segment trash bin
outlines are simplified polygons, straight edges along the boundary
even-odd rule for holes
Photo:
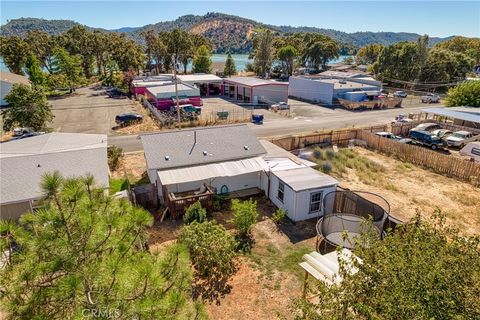
[[[262,114],[252,114],[252,122],[255,124],[263,124],[264,115]]]

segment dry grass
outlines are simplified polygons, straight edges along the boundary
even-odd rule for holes
[[[139,133],[156,131],[161,130],[159,126],[152,118],[149,114],[148,109],[144,108],[139,101],[134,101],[133,104],[135,108],[135,112],[143,115],[143,119],[141,123],[136,124],[121,128],[116,129],[115,132],[119,134],[134,134]]]
[[[0,142],[4,142],[8,141],[12,138],[13,134],[12,132],[3,132],[2,130],[2,135],[0,137]]]
[[[148,179],[146,171],[146,163],[143,152],[138,152],[134,153],[124,154],[121,158],[120,163],[116,171],[111,172],[111,177],[114,179],[122,179],[128,177],[131,184],[136,184],[140,181],[144,181],[148,184]]]
[[[450,225],[458,227],[463,234],[480,234],[480,190],[467,183],[440,175],[408,163],[404,163],[389,157],[361,148],[354,148],[356,155],[381,164],[384,169],[375,173],[376,177],[371,180],[365,179],[365,172],[360,171],[356,168],[347,168],[341,179],[341,186],[354,190],[370,191],[381,195],[390,203],[392,215],[404,220],[412,218],[418,209],[425,216],[431,215],[436,208],[440,208],[447,216],[447,221]]]

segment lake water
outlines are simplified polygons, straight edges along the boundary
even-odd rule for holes
[[[253,63],[253,60],[248,59],[248,54],[233,54],[232,57],[235,63],[237,71],[244,71],[247,63]],[[227,54],[213,54],[211,58],[212,62],[225,62],[227,57]],[[330,63],[337,63],[343,61],[347,56],[341,56],[337,59],[335,59],[328,62]],[[8,71],[8,70],[3,62],[3,59],[0,59],[0,70],[4,71]],[[191,66],[191,62],[188,67],[188,70],[191,70],[192,64]]]

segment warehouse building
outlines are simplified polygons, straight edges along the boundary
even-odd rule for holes
[[[338,98],[354,101],[361,101],[374,99],[380,95],[381,86],[373,83],[367,83],[363,81],[359,81],[355,77],[349,80],[332,78],[311,77],[298,76],[289,78],[289,85],[288,94],[293,97],[318,103],[323,103],[331,106]]]
[[[288,98],[288,90],[289,82],[281,82],[250,77],[231,77],[223,79],[224,85],[223,94],[231,98],[256,105],[262,103],[267,104],[271,104],[279,102],[286,102]]]
[[[195,74],[177,75],[179,82],[190,85],[196,87],[200,90],[200,96],[217,96],[222,94],[223,82],[222,78],[212,74],[199,73]]]

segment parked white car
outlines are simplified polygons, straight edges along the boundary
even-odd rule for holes
[[[453,132],[447,129],[439,129],[432,131],[432,133],[439,137],[443,139],[445,139],[451,135],[453,134]]]
[[[276,110],[286,110],[290,109],[290,106],[285,102],[280,102],[276,104],[272,104],[271,109]]]
[[[440,102],[440,97],[439,95],[430,93],[430,94],[425,95],[421,97],[421,102],[424,103],[436,103]]]
[[[463,147],[466,143],[470,142],[471,138],[473,138],[473,133],[466,131],[458,131],[456,132],[455,132],[446,139],[445,140],[448,146],[459,147]]]

